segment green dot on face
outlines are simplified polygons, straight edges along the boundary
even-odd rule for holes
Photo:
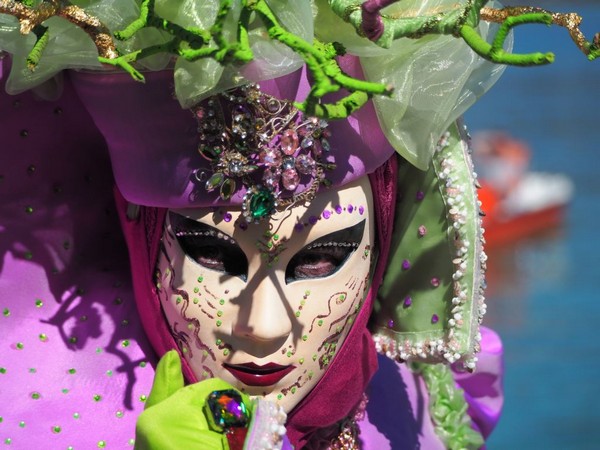
[[[296,317],[300,317],[301,314],[300,311],[296,311],[295,314]]]
[[[221,298],[219,301],[219,304],[222,305],[225,303],[225,300]]]
[[[199,299],[198,298],[194,298],[193,301],[194,304],[198,304],[199,303]]]
[[[303,341],[307,341],[308,337],[307,335],[303,335],[302,338]]]
[[[218,312],[217,310],[217,315],[218,317],[222,317],[223,313],[223,311],[219,310]]]
[[[196,286],[193,290],[194,293],[198,293],[199,292],[199,288],[197,287]]]
[[[288,357],[290,357],[294,354],[290,351],[288,351],[287,354]]]
[[[317,354],[314,354],[312,358],[314,362],[315,360],[316,362],[318,355]]]
[[[229,355],[229,348],[228,350],[227,348],[223,350],[223,355],[225,356]]]
[[[219,327],[222,325],[222,321],[221,320],[217,320],[216,322],[216,326]]]
[[[302,365],[304,362],[304,358],[300,358],[299,363],[300,364]]]
[[[291,390],[292,394],[295,394],[297,389],[296,387],[292,387]]]
[[[203,277],[201,276],[200,275],[197,279],[198,282],[201,283],[203,282]]]
[[[180,304],[182,302],[182,298],[181,297],[177,297],[176,300],[176,304]]]
[[[310,290],[306,290],[305,293],[306,296],[309,296],[310,294]]]
[[[280,400],[284,397],[283,396],[282,394],[278,394],[277,397],[278,400]]]
[[[222,341],[219,337],[216,341],[216,345],[219,346],[222,344]]]
[[[323,320],[320,320],[316,323],[318,323],[318,326],[322,326],[323,324]]]

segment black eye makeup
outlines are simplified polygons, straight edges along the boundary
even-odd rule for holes
[[[291,259],[286,268],[285,280],[287,284],[300,280],[328,277],[338,271],[344,264],[350,255],[358,248],[363,237],[365,225],[365,219],[354,226],[326,235],[310,243],[301,250]]]
[[[233,238],[219,230],[210,226],[185,217],[173,212],[169,212],[169,220],[171,224],[171,228],[183,252],[198,264],[208,269],[238,277],[245,281],[247,280],[248,262],[245,254]]]

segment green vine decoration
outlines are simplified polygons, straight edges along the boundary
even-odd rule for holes
[[[50,17],[58,16],[83,29],[95,43],[100,63],[115,66],[127,72],[136,80],[143,81],[144,77],[135,67],[136,62],[158,53],[166,53],[192,61],[210,57],[222,64],[245,64],[253,59],[248,36],[249,23],[253,14],[260,18],[269,37],[289,47],[303,59],[314,80],[312,87],[305,100],[296,104],[298,108],[309,114],[332,119],[346,117],[366,103],[374,95],[391,95],[392,87],[353,78],[344,74],[335,58],[345,53],[343,46],[335,43],[308,42],[288,31],[281,25],[265,0],[221,0],[214,24],[208,29],[181,26],[159,16],[155,11],[155,0],[141,0],[139,17],[122,30],[112,33],[96,18],[67,0],[43,0],[34,5],[34,0],[0,0],[0,13],[15,16],[19,21],[21,34],[35,33],[36,41],[26,59],[29,70],[36,70],[50,37],[50,30],[42,24]],[[495,63],[522,66],[547,64],[555,60],[552,53],[513,54],[502,50],[509,31],[516,26],[534,24],[558,25],[567,29],[575,43],[591,61],[600,56],[600,34],[596,34],[593,41],[588,41],[578,27],[583,19],[574,13],[562,14],[531,7],[515,7],[499,9],[485,7],[489,0],[467,0],[463,6],[447,11],[434,11],[422,16],[392,17],[380,14],[381,8],[403,0],[328,0],[331,8],[337,15],[354,27],[358,34],[385,48],[390,47],[395,40],[402,38],[418,39],[428,35],[450,35],[462,40],[480,56]],[[154,28],[170,34],[170,40],[163,44],[152,45],[122,55],[114,42],[129,40],[142,28]],[[234,1],[242,2],[235,40],[229,43],[223,32],[226,21],[231,13]],[[481,20],[501,24],[491,45],[484,40],[476,29]],[[344,89],[348,94],[335,103],[325,103],[324,96]]]

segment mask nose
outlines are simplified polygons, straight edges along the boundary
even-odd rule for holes
[[[282,297],[283,293],[269,276],[260,279],[255,289],[250,282],[240,297],[240,308],[238,316],[233,328],[233,334],[238,337],[258,342],[271,342],[284,339],[292,332],[292,322],[290,316],[290,311],[287,300]]]

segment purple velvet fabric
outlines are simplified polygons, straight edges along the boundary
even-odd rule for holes
[[[154,354],[141,329],[132,292],[126,251],[112,197],[113,182],[108,154],[103,139],[67,81],[61,98],[55,101],[42,101],[32,92],[10,97],[0,88],[0,364],[0,442],[10,449],[93,449],[103,445],[112,449],[131,449],[137,417],[144,407],[143,396],[148,395],[153,378]]]
[[[126,200],[140,205],[170,208],[198,207],[222,204],[241,204],[245,190],[241,189],[234,194],[230,201],[224,202],[218,197],[218,190],[208,193],[193,173],[199,169],[210,171],[210,164],[197,152],[198,140],[197,122],[190,111],[182,109],[173,96],[172,71],[146,73],[145,84],[134,82],[128,74],[71,73],[70,76],[79,95],[108,144],[116,183]],[[375,170],[395,153],[380,129],[373,106],[369,103],[347,121],[331,121],[328,127],[332,134],[330,141],[332,149],[330,153],[336,164],[335,170],[327,172],[327,178],[334,185],[345,184]],[[285,99],[293,100],[304,97],[309,88],[305,72],[299,71],[279,79],[261,82],[260,87],[263,92]],[[358,62],[349,60],[345,66],[359,70]],[[295,193],[306,190],[306,184],[301,183]]]

